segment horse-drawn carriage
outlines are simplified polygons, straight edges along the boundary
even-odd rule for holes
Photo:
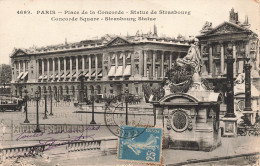
[[[16,111],[20,111],[22,110],[22,106],[24,102],[24,100],[18,98],[14,98],[14,97],[12,98],[1,98],[0,101],[0,111],[3,112],[7,111],[8,110]]]

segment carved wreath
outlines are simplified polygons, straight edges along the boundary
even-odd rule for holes
[[[168,130],[172,129],[177,132],[183,132],[188,129],[188,130],[192,130],[192,122],[191,118],[185,111],[180,108],[179,109],[173,110],[169,116],[168,117],[167,124],[167,128]]]

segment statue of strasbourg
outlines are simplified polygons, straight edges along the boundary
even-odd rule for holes
[[[189,42],[191,42],[191,46],[188,51],[187,55],[183,58],[182,59],[178,58],[177,61],[177,65],[182,66],[185,64],[189,64],[193,66],[195,70],[195,72],[199,74],[202,64],[201,56],[200,53],[198,44],[199,40],[196,38],[194,38],[194,39]]]

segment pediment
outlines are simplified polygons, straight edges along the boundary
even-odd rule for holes
[[[239,33],[239,32],[243,33],[241,32],[245,32],[248,30],[238,25],[228,22],[223,22],[225,23],[221,24],[215,28],[205,34],[206,35],[212,35],[217,34],[215,35],[224,34]]]
[[[15,57],[27,55],[28,54],[24,51],[20,49],[16,49],[18,50],[14,50],[14,52],[11,56],[11,57]]]
[[[117,37],[113,39],[108,43],[107,42],[107,46],[112,46],[125,45],[131,43],[125,39],[121,38],[122,37]]]
[[[196,104],[194,103],[198,103],[198,100],[194,97],[190,95],[186,94],[181,93],[183,94],[174,93],[176,94],[171,94],[162,98],[163,99],[160,99],[159,103],[163,103],[165,102],[170,103],[168,102],[173,103],[179,104],[184,103],[188,104],[191,103],[189,104],[193,103]]]

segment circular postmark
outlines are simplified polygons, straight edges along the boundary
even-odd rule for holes
[[[104,118],[105,124],[110,131],[110,132],[116,136],[121,138],[128,139],[133,138],[138,136],[145,131],[145,128],[149,126],[149,123],[150,119],[145,117],[148,117],[143,113],[142,115],[143,110],[140,108],[136,107],[134,108],[130,106],[130,101],[134,95],[130,94],[124,95],[126,94],[122,94],[115,97],[106,103],[105,108]],[[139,130],[135,129],[138,127],[143,127],[143,129],[142,130],[138,129]],[[122,125],[127,126],[127,130],[126,128],[119,127]]]

